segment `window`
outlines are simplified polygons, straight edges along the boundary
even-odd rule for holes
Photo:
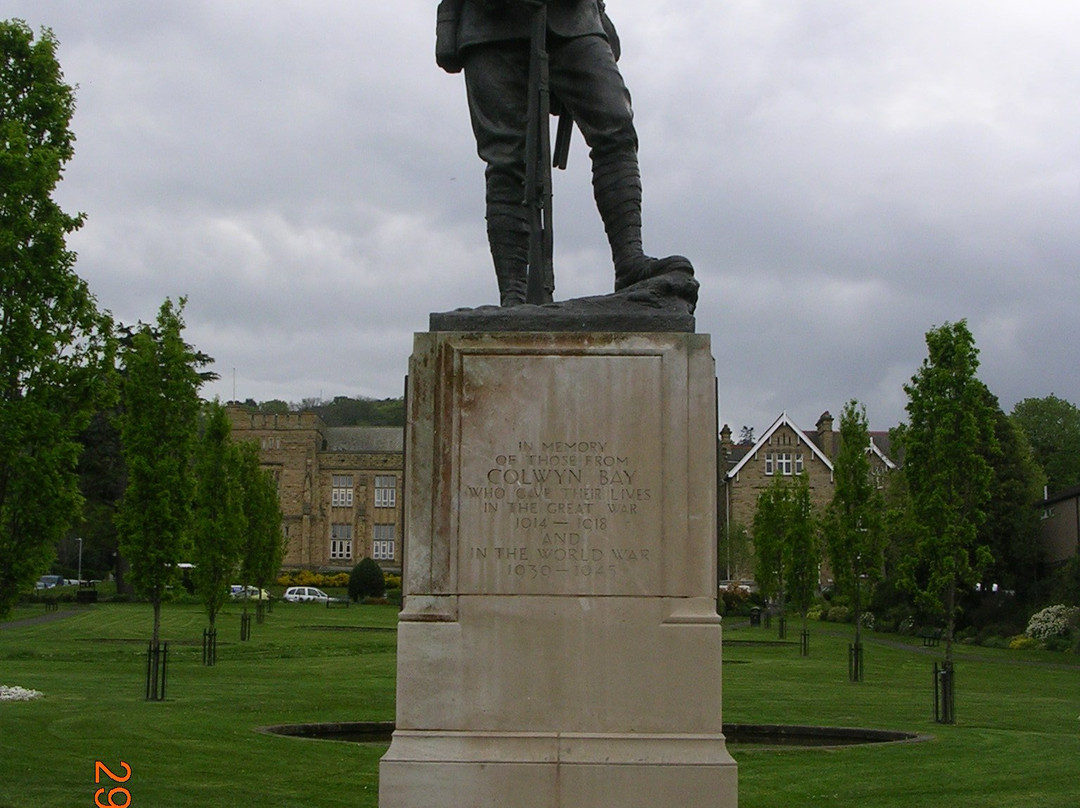
[[[373,526],[373,542],[372,555],[375,560],[394,560],[395,556],[395,525],[391,524],[377,524]]]
[[[351,475],[332,475],[332,499],[331,503],[332,507],[351,507],[353,504],[353,479]]]
[[[777,455],[777,473],[787,476],[792,476],[792,457],[791,453],[781,453]]]
[[[331,560],[352,559],[352,525],[336,523],[331,525],[331,532],[330,555]]]
[[[396,506],[396,486],[397,478],[394,476],[375,476],[375,507],[382,508],[392,508]]]
[[[764,472],[767,477],[776,474],[787,476],[803,473],[804,468],[804,455],[788,453],[767,453],[764,458],[765,464]]]

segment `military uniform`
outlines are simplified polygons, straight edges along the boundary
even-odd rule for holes
[[[525,147],[528,112],[528,84],[532,6],[522,0],[445,0],[440,9],[440,25],[446,5],[453,5],[455,48],[453,61],[440,54],[439,63],[447,70],[464,69],[472,123],[479,156],[486,164],[487,232],[503,306],[525,302],[529,236],[528,213],[524,200],[526,168]],[[672,259],[652,259],[643,254],[641,244],[641,186],[630,97],[617,66],[613,28],[606,31],[602,0],[548,0],[549,83],[552,92],[572,116],[589,147],[592,162],[594,195],[611,247],[616,273],[615,290],[668,270]]]

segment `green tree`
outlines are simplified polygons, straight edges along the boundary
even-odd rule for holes
[[[733,522],[726,525],[722,525],[719,532],[719,545],[718,560],[721,580],[739,580],[748,577],[752,574],[754,553],[750,532],[744,524]]]
[[[80,227],[84,218],[66,214],[52,198],[65,164],[73,157],[75,137],[68,126],[74,110],[74,90],[65,83],[56,55],[57,42],[50,30],[43,28],[37,41],[25,22],[0,20],[0,617],[8,613],[22,590],[47,569],[56,546],[80,512],[82,500],[78,487],[79,436],[96,410],[106,405],[114,391],[112,323],[108,315],[99,311],[86,283],[74,273],[75,254],[66,248],[66,236]]]
[[[759,493],[752,524],[755,564],[755,578],[760,594],[767,602],[778,598],[782,601],[784,585],[784,549],[789,493],[783,478],[778,476]]]
[[[804,631],[806,614],[816,593],[821,555],[811,504],[808,479],[804,473],[789,480],[779,475],[759,495],[753,525],[756,565],[755,578],[762,596],[769,600],[777,597],[782,611],[786,599],[790,599],[802,616]]]
[[[378,563],[369,557],[364,557],[353,569],[350,574],[348,589],[349,596],[354,602],[367,597],[378,597],[383,595],[385,591],[385,576]]]
[[[153,644],[159,644],[161,606],[167,590],[185,553],[190,550],[191,508],[194,485],[193,467],[200,406],[198,391],[203,379],[196,370],[201,359],[182,339],[184,299],[177,305],[166,299],[159,311],[155,328],[142,324],[123,351],[123,410],[119,421],[128,481],[118,515],[119,549],[130,565],[129,577],[136,590],[151,601],[153,609]]]
[[[830,566],[839,592],[855,601],[855,644],[861,644],[861,611],[863,603],[868,602],[870,591],[862,588],[864,580],[869,588],[880,577],[884,562],[884,534],[882,528],[884,500],[872,477],[869,455],[870,439],[865,407],[853,400],[845,405],[840,421],[840,444],[834,465],[834,490],[832,499],[826,509],[823,527]]]
[[[807,615],[819,589],[820,567],[822,554],[818,528],[812,507],[808,476],[804,473],[796,477],[789,493],[785,543],[785,560],[789,602],[794,605],[801,617],[803,633],[807,632]]]
[[[1036,461],[1023,431],[1016,422],[1001,411],[996,398],[990,395],[987,403],[993,408],[996,446],[988,452],[988,461],[992,464],[993,474],[990,499],[986,509],[987,518],[981,528],[979,541],[990,549],[995,561],[982,575],[984,590],[991,590],[995,584],[999,590],[1014,591],[1021,602],[1030,602],[1037,596],[1039,571],[1042,559],[1040,513],[1033,505],[1041,499],[1045,478],[1042,469]]]
[[[261,467],[258,445],[250,440],[235,444],[238,460],[246,529],[241,551],[241,578],[243,583],[253,585],[260,590],[264,589],[278,573],[287,548],[287,539],[282,529],[282,515],[276,482],[269,472]]]
[[[1027,398],[1015,405],[1010,419],[1019,426],[1025,434],[1037,461],[1045,472],[1050,493],[1056,493],[1080,484],[1080,410],[1074,404],[1052,395],[1042,398]]]
[[[929,355],[906,387],[909,422],[898,430],[904,453],[904,470],[916,533],[912,554],[904,560],[902,575],[906,584],[922,605],[945,615],[946,663],[951,665],[960,594],[973,588],[983,570],[993,561],[989,549],[978,542],[991,492],[993,470],[987,457],[996,451],[993,410],[988,404],[987,390],[977,377],[978,351],[965,321],[934,328],[925,335]]]
[[[191,559],[195,566],[192,575],[196,590],[206,609],[211,631],[215,628],[216,616],[229,599],[229,583],[237,572],[244,535],[247,527],[241,485],[239,451],[229,439],[231,427],[225,407],[215,400],[206,406],[206,425],[199,444],[193,515],[193,550]]]

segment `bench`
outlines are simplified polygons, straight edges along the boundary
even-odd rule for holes
[[[918,636],[923,640],[924,647],[937,647],[939,644],[942,637],[943,631],[942,629],[922,629],[918,632]]]

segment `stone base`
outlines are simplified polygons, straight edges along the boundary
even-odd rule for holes
[[[736,803],[723,796],[736,794],[736,768],[725,748],[723,736],[606,735],[602,736],[544,734],[398,733],[380,768],[380,808],[414,808],[418,806],[479,806],[526,808],[555,808],[563,806],[589,806],[593,808],[655,808],[666,805],[735,807]]]
[[[686,333],[439,333],[418,335],[410,368],[406,482],[405,600],[398,629],[397,730],[380,767],[380,808],[650,808],[672,804],[685,808],[735,808],[737,772],[722,735],[721,620],[716,611],[716,462],[715,371],[707,337]]]

